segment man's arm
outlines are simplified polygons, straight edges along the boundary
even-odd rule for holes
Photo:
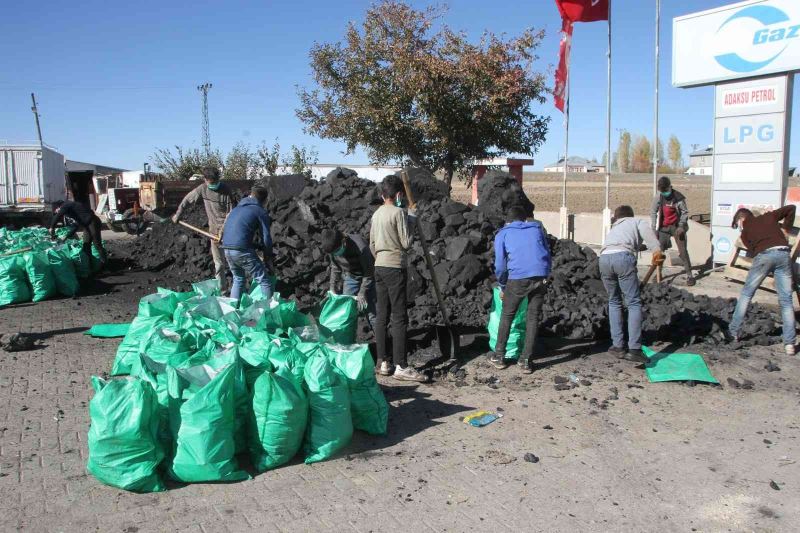
[[[342,278],[342,269],[334,259],[333,256],[329,255],[330,263],[330,292],[337,294],[337,288],[338,288]]]
[[[397,225],[398,237],[400,245],[405,252],[411,247],[410,230],[410,224],[407,216],[400,209],[400,214]]]
[[[262,210],[258,217],[261,227],[263,247],[264,246],[265,257],[273,255],[273,244],[270,230],[271,220],[266,211]]]
[[[173,218],[177,222],[181,217],[183,212],[187,206],[195,204],[202,198],[201,190],[204,185],[200,185],[188,193],[181,202]]]
[[[359,258],[362,269],[362,279],[359,291],[360,293],[365,294],[374,277],[374,257],[367,245],[360,249],[360,256]]]
[[[494,245],[495,249],[495,273],[498,283],[503,291],[505,288],[506,282],[508,275],[506,257],[506,252],[503,235],[498,235],[495,239]]]
[[[793,229],[796,211],[796,206],[793,204],[789,204],[781,208],[772,212],[776,222],[783,220],[781,225],[784,232],[788,232]]]
[[[63,208],[59,208],[54,214],[51,220],[49,228],[50,232],[53,233],[57,225],[64,217]]]
[[[679,217],[678,228],[688,229],[689,213],[688,206],[685,197],[676,204],[679,213]]]
[[[660,198],[660,193],[658,196],[654,197],[653,201],[651,205],[651,227],[654,232],[658,229],[657,225],[658,221],[658,213],[660,206],[661,201]]]
[[[374,258],[376,254],[375,230],[374,216],[370,227],[369,242],[369,248]]]
[[[637,225],[640,235],[648,249],[653,252],[661,252],[660,244],[654,231],[644,220],[640,220]]]

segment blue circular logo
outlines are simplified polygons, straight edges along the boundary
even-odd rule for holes
[[[790,19],[784,11],[769,5],[753,5],[742,9],[731,16],[717,30],[718,35],[730,22],[742,19],[753,19],[765,27],[756,31],[752,37],[752,41],[745,45],[758,52],[760,46],[783,42],[784,46],[776,53],[770,57],[756,61],[747,59],[735,52],[721,54],[714,57],[719,64],[730,71],[741,73],[746,73],[755,71],[765,67],[781,55],[788,45],[787,39],[792,39],[796,35],[795,27],[780,27],[769,30],[766,26],[788,22]],[[749,36],[743,40],[750,40]]]
[[[715,246],[718,252],[725,253],[729,252],[732,248],[732,244],[729,238],[724,237],[720,237],[716,242]]]

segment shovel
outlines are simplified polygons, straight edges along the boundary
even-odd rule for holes
[[[646,286],[652,276],[655,271],[656,273],[656,282],[661,284],[662,278],[662,270],[661,265],[651,264],[644,278],[641,283],[641,287]]]
[[[443,325],[435,325],[438,344],[442,355],[451,361],[455,361],[457,353],[459,349],[459,337],[454,332],[448,316],[448,314],[438,281],[429,252],[428,243],[421,225],[415,224],[422,247],[426,266],[429,272],[432,282],[436,298],[443,320]],[[411,189],[409,177],[407,171],[403,170],[401,175],[406,195],[408,199],[410,208],[414,209],[416,205]]]
[[[220,237],[214,235],[201,229],[187,223],[183,221],[178,221],[178,225],[179,224],[193,231],[214,241],[218,242],[220,241]]]

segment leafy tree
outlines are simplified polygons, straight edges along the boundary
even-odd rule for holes
[[[247,145],[239,141],[232,147],[225,160],[222,177],[225,179],[254,179],[258,178],[258,170],[256,166],[256,157]]]
[[[203,167],[208,165],[220,168],[222,167],[222,156],[219,150],[212,151],[208,156],[202,151],[196,148],[186,149],[176,145],[173,150],[166,148],[159,148],[150,158],[155,167],[162,173],[167,180],[186,180],[190,179],[192,175],[200,173]]]
[[[639,135],[634,143],[632,153],[632,160],[631,165],[633,172],[650,172],[652,165],[651,145],[649,141],[646,137]]]
[[[620,136],[619,144],[617,153],[618,171],[625,174],[631,170],[631,143],[632,141],[630,133],[627,131],[623,130]]]
[[[684,169],[682,151],[682,147],[680,142],[674,134],[670,136],[668,143],[668,158],[673,171],[677,173],[683,172]]]
[[[342,42],[315,45],[311,51],[311,66],[316,83],[313,90],[300,89],[299,95],[301,102],[296,114],[304,123],[307,132],[324,138],[345,141],[349,154],[361,145],[373,163],[405,162],[443,172],[449,187],[454,175],[472,160],[507,153],[533,154],[545,139],[549,118],[533,114],[531,103],[544,103],[547,91],[544,73],[533,72],[533,63],[538,59],[535,53],[545,34],[541,31],[528,30],[510,40],[486,31],[477,44],[469,42],[465,33],[453,31],[438,20],[444,11],[439,7],[419,11],[402,2],[385,0],[370,7],[361,26],[350,23]]]
[[[265,141],[262,141],[262,143],[256,151],[255,157],[257,166],[263,175],[272,176],[276,175],[281,161],[280,146],[277,137],[272,147],[268,147]]]
[[[299,147],[295,145],[292,145],[288,154],[284,156],[283,165],[295,174],[305,174],[310,177],[311,171],[310,166],[318,162],[318,153],[314,147],[308,148],[304,146]]]

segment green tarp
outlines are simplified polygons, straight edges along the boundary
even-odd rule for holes
[[[103,483],[126,490],[138,492],[150,492],[163,491],[164,487],[156,470],[164,456],[158,437],[159,418],[157,414],[158,408],[155,392],[149,384],[135,378],[127,378],[109,381],[93,376],[91,381],[96,394],[89,403],[90,425],[88,436],[89,456],[87,466],[88,471]]]
[[[524,299],[520,305],[511,326],[507,344],[505,357],[508,359],[518,359],[524,347],[525,341],[525,337],[527,306],[527,299]],[[500,288],[496,286],[493,290],[493,296],[487,328],[489,335],[489,347],[495,351],[501,318],[502,308],[502,300],[500,297]]]
[[[128,332],[131,326],[131,323],[111,323],[107,324],[95,324],[83,334],[94,337],[101,338],[109,338],[124,337]]]
[[[646,374],[650,382],[679,381],[692,381],[714,383],[719,383],[712,375],[701,355],[689,353],[667,353],[657,352],[643,345],[642,350],[649,359],[645,367]]]

